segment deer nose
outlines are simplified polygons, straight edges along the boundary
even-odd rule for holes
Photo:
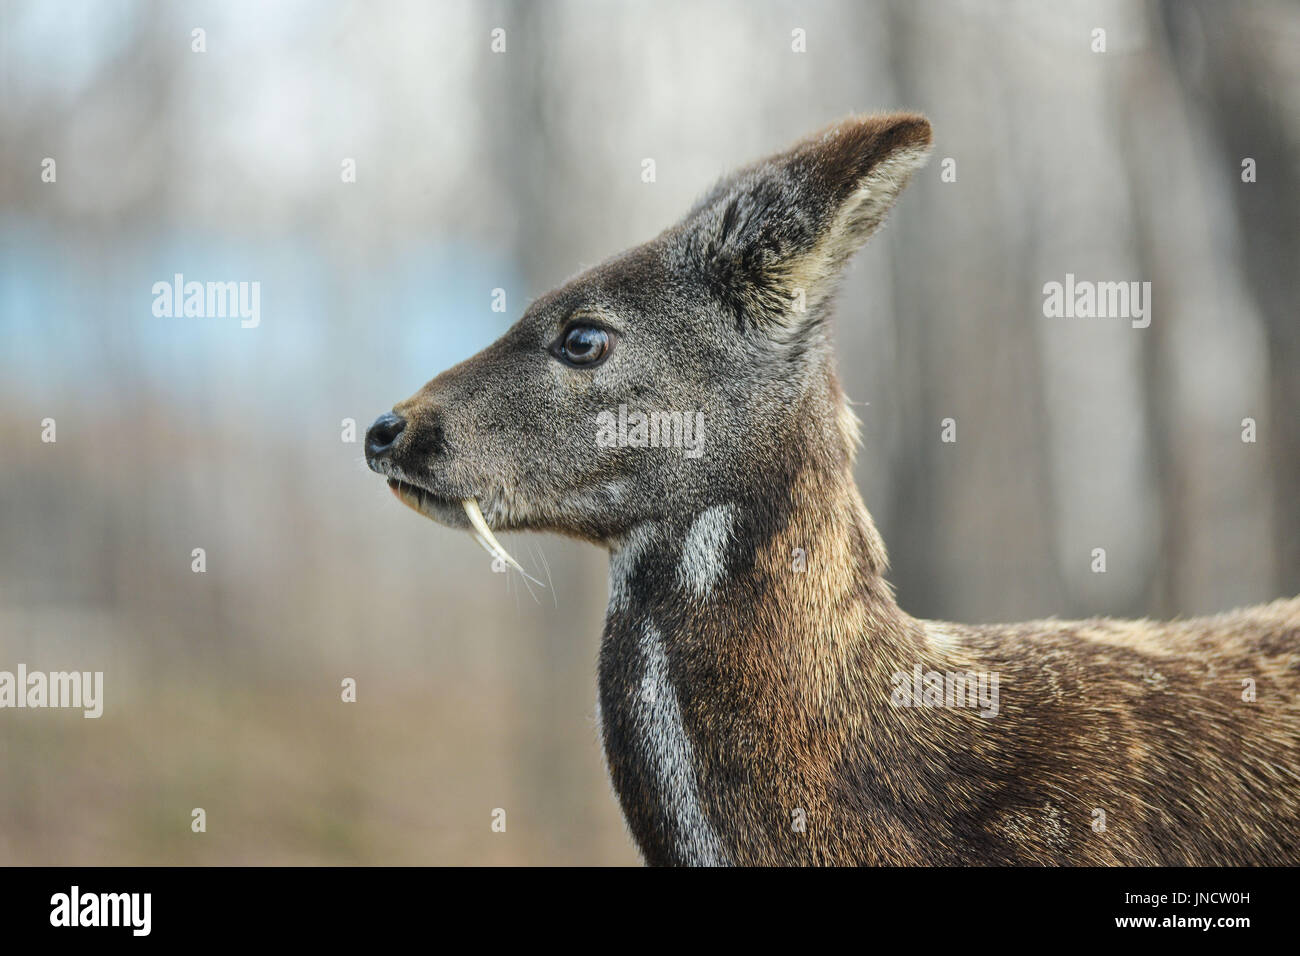
[[[390,412],[378,417],[369,428],[366,434],[365,447],[367,458],[372,460],[387,457],[392,450],[394,444],[406,427],[406,420],[394,413]]]

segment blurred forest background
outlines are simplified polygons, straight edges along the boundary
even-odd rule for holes
[[[534,600],[463,536],[437,527],[399,506],[340,431],[345,418],[364,426],[435,374],[496,338],[538,293],[669,225],[721,174],[854,110],[917,108],[934,121],[937,148],[885,229],[854,262],[837,307],[842,379],[865,424],[859,484],[891,550],[900,603],[914,615],[979,622],[1050,616],[1202,614],[1300,592],[1300,10],[1296,2],[634,2],[2,2],[0,94],[0,669],[104,670],[105,716],[94,721],[70,711],[0,711],[0,864],[636,863],[605,775],[594,728],[595,660],[606,593],[606,555],[564,539],[512,537],[505,544],[553,586]],[[1152,324],[1044,318],[1042,285],[1065,277],[1153,283]],[[244,330],[235,319],[155,318],[152,285],[178,273],[197,281],[260,281],[261,327]],[[939,442],[944,417],[958,420],[957,444]],[[357,679],[357,703],[340,702],[342,678]],[[207,810],[207,833],[190,833],[193,807]],[[1107,574],[1091,572],[1094,547],[1107,549]],[[41,442],[42,419],[57,420],[57,443]],[[1241,441],[1243,418],[1257,420],[1258,442]],[[492,289],[506,289],[508,311],[492,312]],[[641,182],[642,159],[656,160],[657,182]],[[494,808],[507,810],[506,833],[490,830]],[[207,572],[190,571],[195,547],[206,549]],[[1242,183],[1244,158],[1256,160],[1257,182]],[[506,52],[490,51],[493,29],[505,29]],[[941,181],[942,159],[955,159],[956,182]],[[44,158],[56,160],[57,181],[41,181]]]

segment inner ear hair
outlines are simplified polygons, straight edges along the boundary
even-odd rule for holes
[[[694,252],[712,289],[733,309],[742,325],[748,321],[790,330],[802,326],[832,292],[837,277],[850,257],[880,225],[914,171],[925,163],[931,146],[931,127],[924,117],[910,112],[852,116],[724,180],[699,202],[687,218],[688,249]]]
[[[776,275],[792,299],[803,289],[806,309],[812,310],[828,296],[848,260],[880,226],[914,172],[926,162],[932,143],[930,124],[919,114],[893,113],[849,118],[796,145],[787,155],[786,162],[796,169],[806,169],[803,202],[810,203],[817,212],[817,228],[807,248],[793,250],[777,265]]]

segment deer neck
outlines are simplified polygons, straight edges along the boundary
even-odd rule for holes
[[[847,454],[833,467],[816,467],[826,456],[812,456],[786,479],[766,477],[759,487],[680,518],[647,523],[632,530],[610,550],[610,601],[601,653],[599,698],[607,761],[628,820],[649,863],[726,864],[755,839],[735,832],[739,804],[779,825],[779,816],[818,801],[801,770],[835,758],[836,740],[828,717],[859,727],[876,707],[888,707],[891,673],[917,659],[923,643],[919,624],[900,611],[884,578],[885,550],[853,482]],[[804,788],[804,793],[781,794],[783,787]]]

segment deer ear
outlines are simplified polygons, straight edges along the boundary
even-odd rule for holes
[[[700,268],[710,289],[737,315],[738,321],[792,328],[801,325],[829,295],[848,258],[879,227],[913,172],[925,162],[931,145],[929,121],[917,114],[892,113],[851,117],[725,179],[697,204],[682,224],[685,254]]]

